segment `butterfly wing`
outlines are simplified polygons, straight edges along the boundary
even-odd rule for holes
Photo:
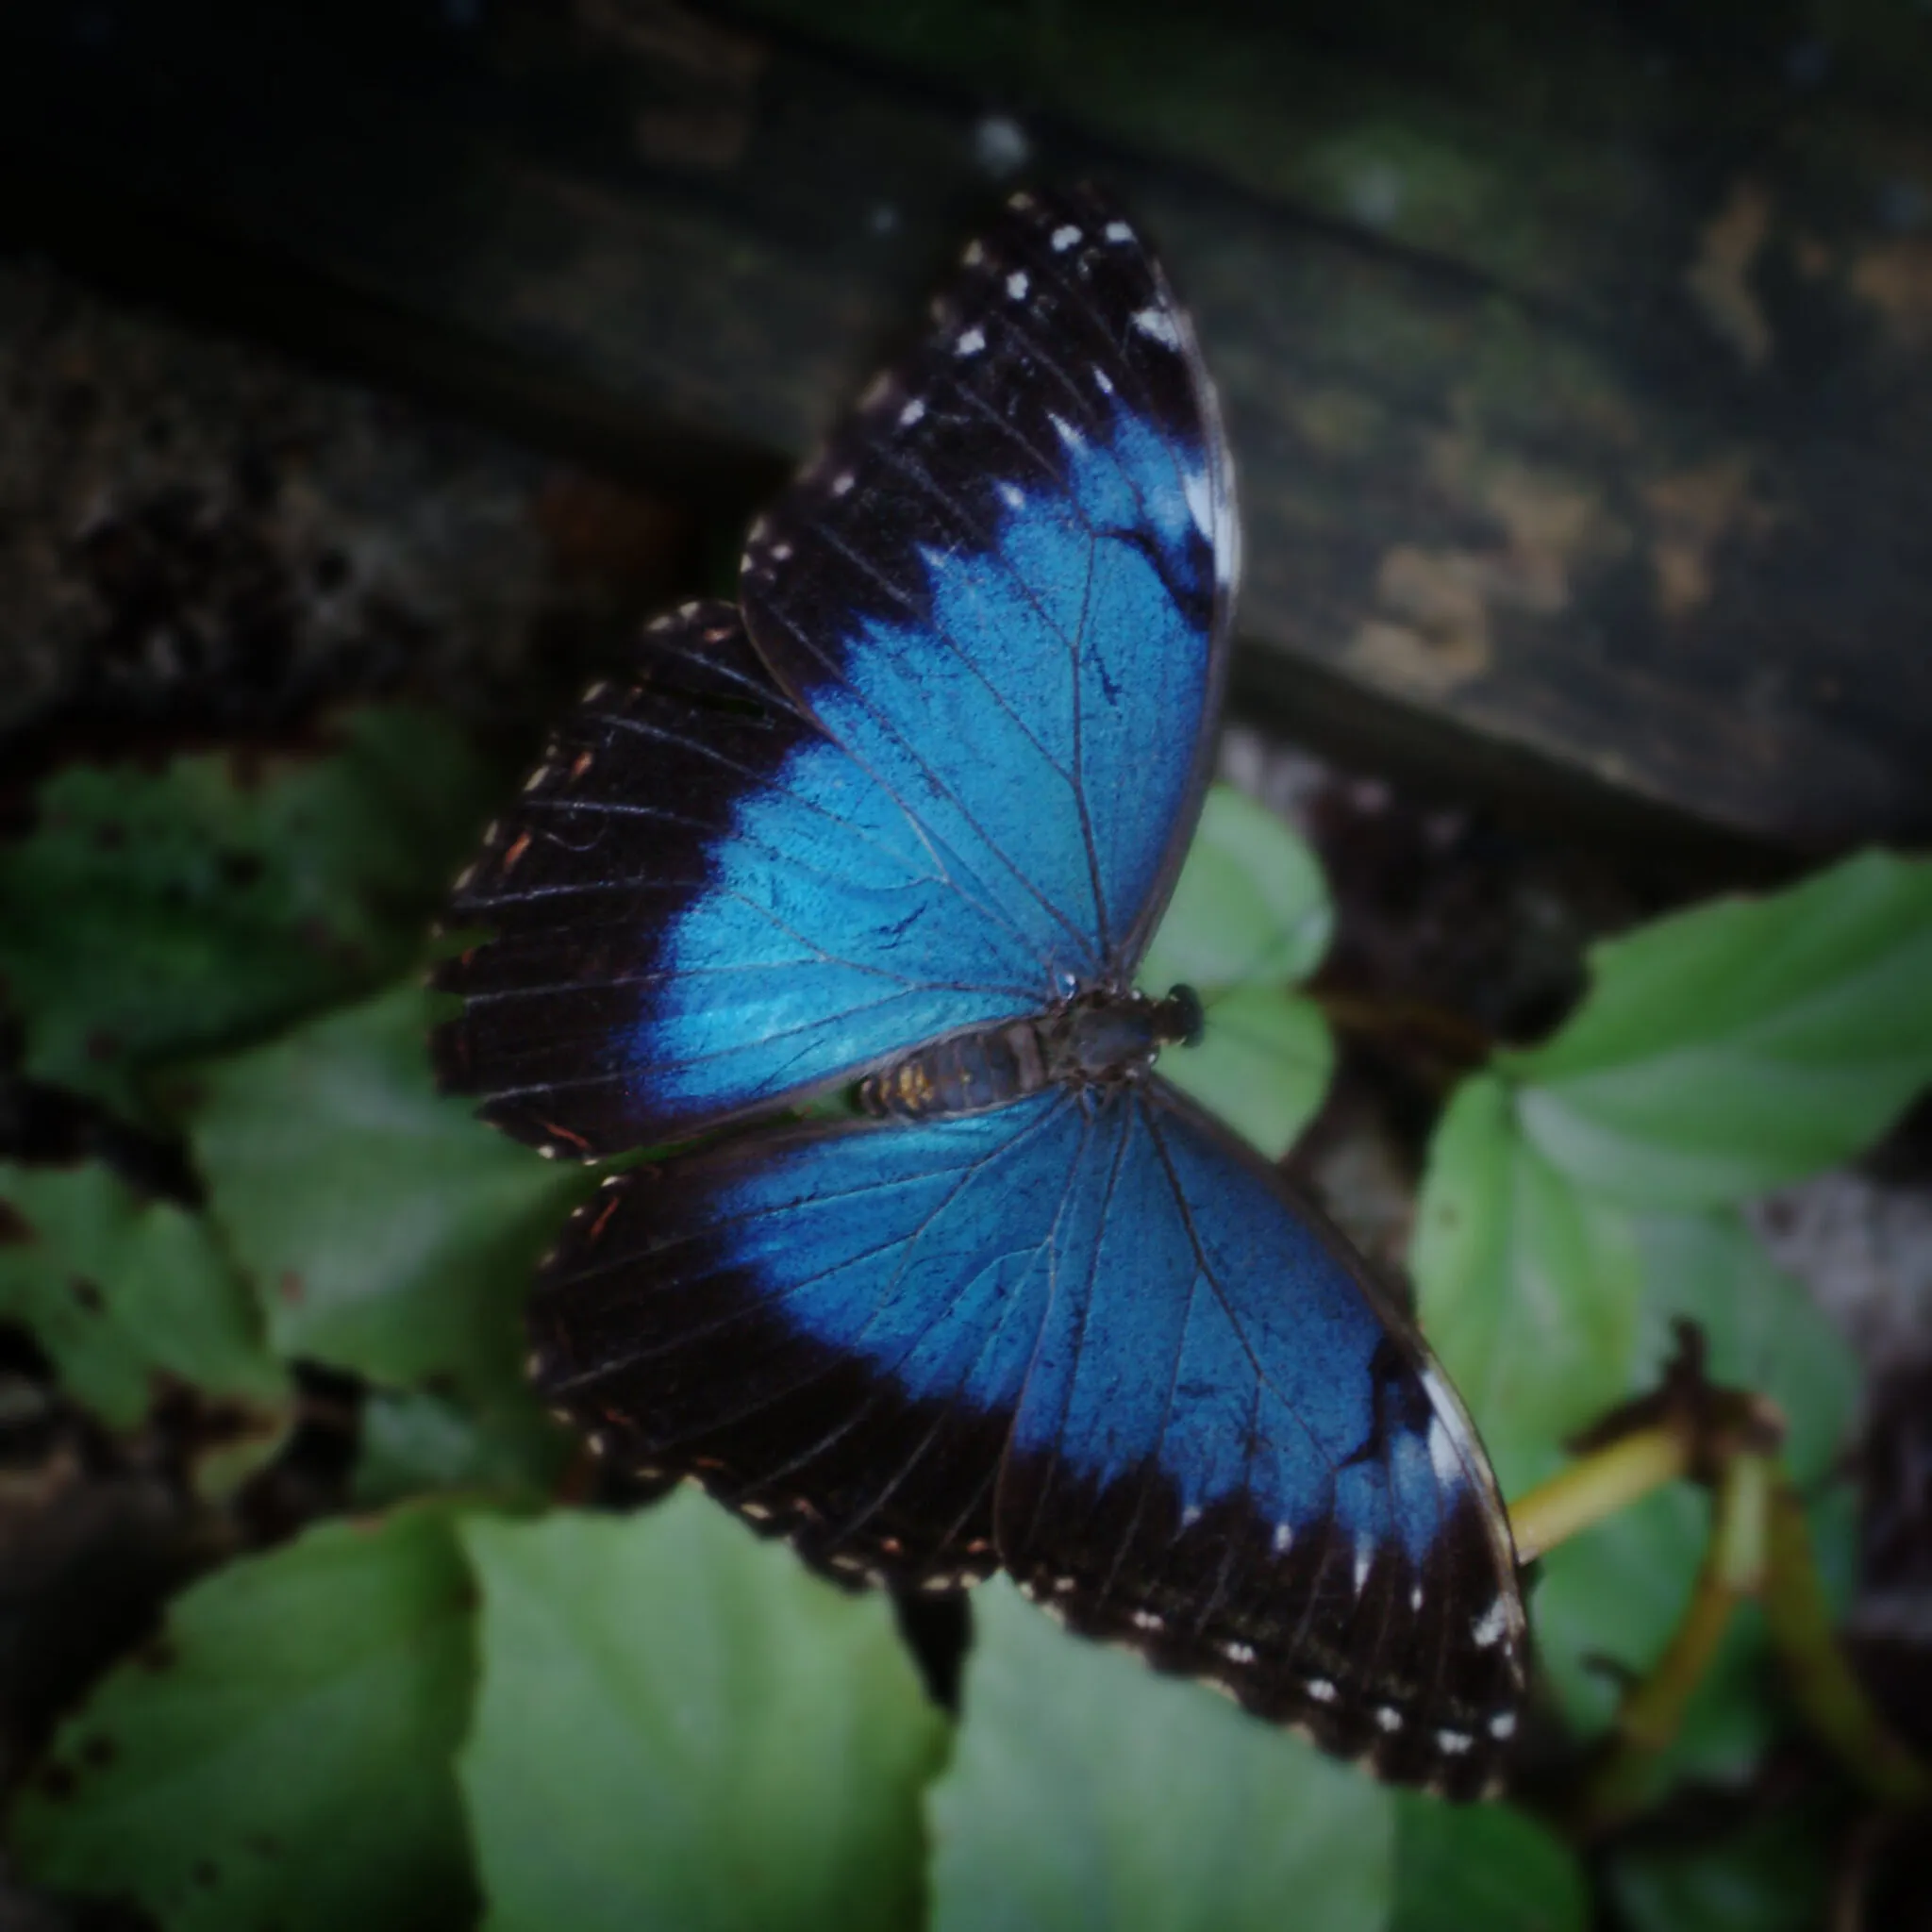
[[[1491,1782],[1525,1693],[1524,1625],[1506,1514],[1473,1424],[1414,1331],[1351,1256],[1269,1165],[1158,1079],[1113,1094],[1101,1106],[1112,1157],[1078,1274],[1054,1301],[1014,1423],[998,1491],[995,1544],[1024,1589],[1083,1632],[1133,1644],[1161,1666],[1213,1680],[1270,1721],[1299,1724],[1338,1755],[1368,1757],[1382,1775],[1470,1796]]]
[[[1158,1083],[1092,1099],[1054,1091],[982,1116],[775,1132],[615,1179],[576,1219],[544,1276],[531,1311],[539,1387],[629,1466],[692,1470],[723,1499],[836,1567],[945,1584],[1001,1564],[1075,1628],[1132,1643],[1164,1666],[1214,1679],[1268,1719],[1303,1724],[1328,1749],[1371,1758],[1383,1774],[1469,1795],[1489,1782],[1524,1695],[1524,1624],[1506,1522],[1471,1424],[1410,1331],[1291,1202],[1272,1172]]]
[[[781,681],[847,751],[902,798],[950,864],[1002,906],[1027,907],[1041,926],[1057,991],[1130,967],[1160,910],[1196,816],[1220,701],[1238,540],[1231,472],[1215,402],[1185,313],[1133,226],[1096,191],[1021,193],[968,254],[926,341],[871,390],[856,415],[752,533],[741,590],[750,633]]]
[[[492,939],[439,966],[435,985],[466,1000],[462,1016],[436,1029],[432,1048],[444,1087],[483,1096],[482,1114],[522,1140],[568,1155],[604,1154],[675,1138],[842,1078],[929,1035],[1028,1010],[1041,1001],[1036,941],[962,889],[894,798],[823,733],[774,682],[730,605],[694,604],[652,627],[637,685],[596,687],[565,723],[514,806],[500,818],[453,899],[451,924],[489,928]]]
[[[886,378],[753,535],[742,572],[745,638],[728,606],[691,606],[659,628],[634,690],[600,690],[573,716],[458,894],[452,917],[494,938],[440,969],[436,984],[467,1001],[435,1043],[444,1084],[483,1097],[486,1117],[551,1151],[595,1155],[678,1137],[798,1099],[935,1036],[1037,1009],[1075,985],[1125,974],[1165,897],[1197,809],[1223,675],[1236,529],[1225,447],[1186,317],[1133,229],[1095,194],[1018,197],[968,259],[928,341]]]
[[[712,1492],[833,1566],[927,1583],[982,1574],[992,1567],[992,1486],[1053,1290],[1056,1230],[1093,1179],[1081,1108],[1058,1091],[983,1114],[922,1122],[767,1129],[722,1146],[615,1176],[574,1219],[541,1275],[529,1313],[536,1385],[617,1462],[645,1472],[670,1466],[697,1474]]]

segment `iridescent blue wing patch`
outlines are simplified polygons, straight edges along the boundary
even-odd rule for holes
[[[629,1467],[694,1471],[715,1494],[833,1568],[947,1587],[1001,1564],[1065,1622],[1223,1685],[1251,1708],[1394,1776],[1469,1795],[1489,1783],[1523,1701],[1523,1617],[1504,1520],[1474,1433],[1417,1339],[1265,1167],[1157,1082],[1087,1100],[1058,1091],[981,1115],[877,1126],[791,1129],[620,1177],[578,1215],[544,1274],[531,1312],[538,1386]]]
[[[856,758],[890,785],[957,866],[1000,905],[1033,908],[1056,986],[1096,979],[1140,953],[1191,834],[1212,747],[1238,542],[1231,474],[1215,404],[1184,310],[1132,227],[1096,193],[1015,196],[1001,223],[971,246],[924,344],[870,390],[854,417],[751,534],[741,593],[753,638],[782,681]]]
[[[1192,831],[1218,709],[1237,538],[1226,447],[1187,318],[1144,244],[1105,201],[1087,192],[1018,198],[968,258],[930,332],[756,528],[741,586],[749,650],[727,606],[689,607],[645,644],[636,690],[599,690],[566,725],[522,800],[498,822],[451,915],[496,941],[440,969],[436,984],[470,1002],[436,1042],[443,1077],[508,1131],[558,1153],[597,1154],[680,1137],[807,1096],[920,1041],[1039,1008],[1080,984],[1128,976]]]
[[[1108,1096],[1096,1110],[1106,1184],[1083,1193],[1078,1222],[1055,1231],[1060,1288],[1047,1313],[999,1475],[995,1541],[1003,1566],[1076,1629],[1142,1649],[1156,1664],[1216,1682],[1262,1717],[1301,1726],[1330,1751],[1368,1759],[1382,1775],[1470,1796],[1489,1785],[1514,1732],[1525,1687],[1524,1625],[1507,1520],[1473,1424],[1417,1335],[1332,1229],[1248,1148],[1157,1077]]]
[[[491,931],[492,940],[440,965],[435,984],[466,999],[462,1017],[437,1029],[433,1049],[444,1086],[483,1096],[482,1115],[526,1141],[568,1156],[604,1154],[673,1139],[844,1078],[918,1039],[1038,1006],[1041,970],[1030,941],[969,896],[891,795],[802,714],[750,648],[733,607],[692,604],[650,629],[636,685],[597,687],[563,725],[516,803],[489,831],[481,857],[456,891],[450,922]]]

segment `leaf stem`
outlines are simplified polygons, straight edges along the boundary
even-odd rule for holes
[[[1789,1480],[1780,1476],[1770,1496],[1765,1610],[1772,1639],[1782,1657],[1791,1694],[1809,1727],[1874,1797],[1888,1806],[1913,1807],[1932,1803],[1932,1771],[1886,1725],[1855,1673],[1833,1626],[1801,1500]]]
[[[1509,1506],[1507,1512],[1520,1562],[1529,1563],[1591,1525],[1619,1512],[1645,1495],[1690,1473],[1693,1446],[1684,1430],[1672,1420],[1659,1421],[1584,1455],[1558,1474],[1535,1487]]]
[[[1766,1572],[1770,1498],[1777,1483],[1774,1461],[1764,1456],[1742,1452],[1727,1459],[1717,1482],[1711,1533],[1692,1594],[1668,1645],[1650,1672],[1626,1691],[1602,1755],[1585,1781],[1575,1807],[1575,1821],[1582,1833],[1593,1836],[1622,1822],[1646,1803],[1657,1758],[1677,1736],[1690,1700],[1708,1670],[1740,1603],[1760,1591]]]

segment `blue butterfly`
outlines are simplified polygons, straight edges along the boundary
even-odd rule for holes
[[[1152,1072],[1156,1054],[1201,1026],[1191,993],[1149,998],[1132,981],[1200,809],[1224,677],[1239,537],[1227,448],[1189,320],[1136,229],[1098,192],[1021,193],[967,256],[924,342],[885,376],[749,538],[738,605],[693,603],[652,625],[635,686],[593,688],[458,890],[453,920],[494,936],[438,971],[466,1008],[436,1036],[440,1073],[506,1130],[550,1152],[587,1158],[695,1137],[843,1088],[873,1118],[768,1124],[620,1175],[575,1219],[543,1273],[529,1314],[540,1390],[627,1467],[683,1473],[832,1569],[949,1591],[1001,1567],[1069,1624],[1224,1686],[1250,1708],[1394,1777],[1468,1796],[1491,1783],[1525,1693],[1525,1627],[1507,1519],[1474,1426],[1420,1341],[1346,1247],[1257,1157]]]

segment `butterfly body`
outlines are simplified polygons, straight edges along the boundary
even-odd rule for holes
[[[1009,1104],[1058,1085],[1077,1091],[1113,1086],[1145,1076],[1161,1047],[1198,1036],[1203,1022],[1198,997],[1183,986],[1159,1002],[1133,989],[1103,988],[1084,991],[1039,1014],[935,1041],[858,1084],[858,1102],[867,1113],[914,1119],[974,1112]]]
[[[737,1128],[697,1150],[616,1176],[571,1225],[532,1297],[533,1375],[549,1400],[629,1467],[680,1472],[831,1569],[946,1590],[1002,1567],[1071,1626],[1140,1648],[1390,1775],[1467,1796],[1491,1782],[1524,1698],[1526,1641],[1507,1524],[1474,1429],[1400,1309],[1276,1172],[1159,1077],[1156,1055],[1201,1030],[1199,1001],[1132,988],[1200,806],[1223,681],[1238,540],[1226,446],[1186,316],[1132,225],[1094,192],[1022,196],[969,255],[924,342],[881,381],[749,539],[738,604],[692,604],[654,625],[633,685],[591,691],[458,891],[456,917],[493,936],[439,970],[466,1008],[435,1040],[441,1074],[505,1128],[554,1153],[588,1157]],[[853,1092],[867,1118],[755,1124],[827,1089]]]

